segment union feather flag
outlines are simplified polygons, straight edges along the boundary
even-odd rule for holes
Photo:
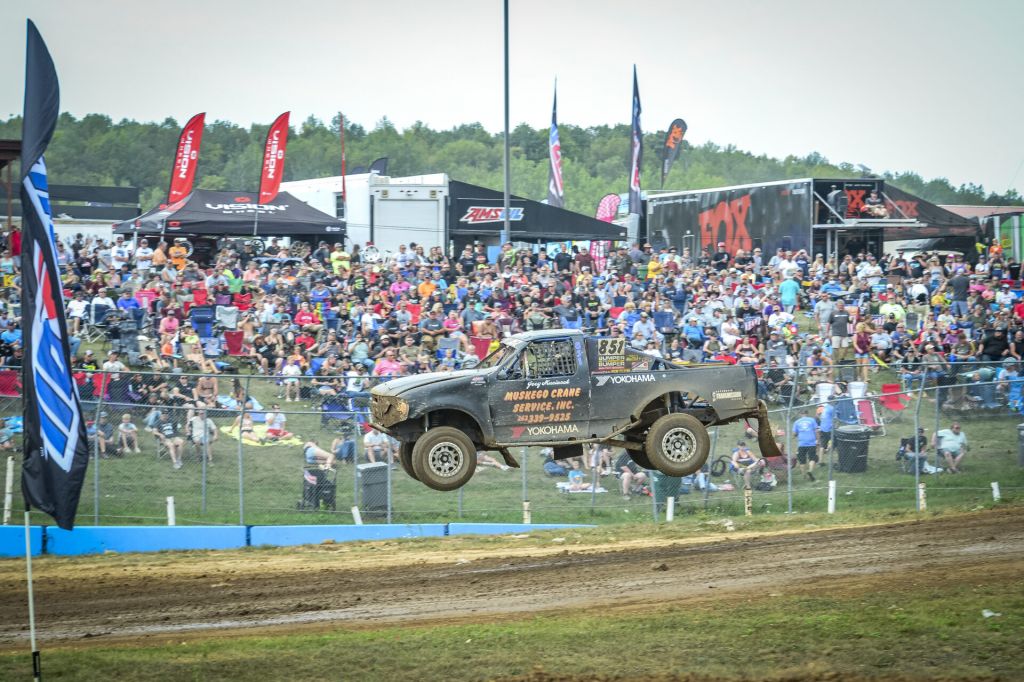
[[[205,121],[205,112],[194,115],[186,124],[180,134],[172,170],[167,200],[168,205],[172,204],[189,195],[193,188]]]
[[[562,171],[562,162],[557,123],[557,84],[553,102],[552,117],[549,138],[549,181],[548,204],[555,207],[564,208],[564,191]]]
[[[278,194],[283,175],[289,123],[289,112],[284,112],[274,122],[268,132],[263,159],[263,164],[259,189],[259,204],[271,203]]]
[[[642,153],[641,106],[635,65],[634,64],[633,81],[631,142],[630,158],[631,162],[629,184],[629,214],[641,214],[641,175]]]
[[[61,528],[72,530],[89,457],[86,431],[75,383],[72,377],[66,318],[49,199],[46,167],[43,156],[55,129],[59,111],[59,86],[52,59],[35,25],[28,21],[20,194],[23,211],[22,289],[24,427],[24,458],[22,474],[22,489],[26,504],[52,516]]]

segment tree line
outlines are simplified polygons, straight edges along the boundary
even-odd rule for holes
[[[52,183],[64,184],[131,186],[140,188],[144,210],[164,200],[181,123],[170,117],[161,122],[117,121],[103,114],[89,114],[79,118],[65,112],[60,118],[46,157]],[[462,124],[447,130],[435,130],[418,121],[400,132],[386,117],[369,130],[358,124],[345,121],[347,167],[366,166],[379,157],[389,157],[389,175],[400,176],[444,172],[454,179],[498,190],[502,189],[503,135],[489,132],[479,123]],[[806,177],[855,178],[862,174],[850,163],[833,163],[819,153],[778,159],[708,142],[696,147],[684,141],[684,150],[665,181],[665,190],[695,189]],[[567,208],[591,216],[603,195],[627,191],[630,125],[582,127],[562,122],[559,126]],[[206,123],[196,183],[204,189],[251,191],[257,189],[263,145],[269,124],[246,127],[220,120]],[[330,176],[340,174],[339,116],[326,123],[312,116],[291,129],[288,143],[284,180]],[[522,123],[510,133],[512,193],[536,200],[546,199],[548,176],[548,128],[534,128]],[[930,202],[944,204],[1024,205],[1021,195],[1012,189],[1002,194],[987,191],[979,184],[967,183],[955,188],[946,178],[925,179],[913,172],[884,173],[885,179]],[[644,134],[643,185],[647,191],[659,188],[664,130]],[[20,139],[21,117],[16,116],[0,122],[0,139]]]

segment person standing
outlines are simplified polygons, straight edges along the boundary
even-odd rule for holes
[[[808,409],[804,409],[800,417],[793,425],[793,433],[797,438],[797,457],[800,468],[811,482],[815,481],[813,471],[819,460],[818,455],[818,435],[819,427],[817,422],[810,414]]]
[[[950,428],[939,430],[933,437],[933,444],[936,448],[938,453],[945,461],[950,473],[961,473],[960,464],[968,448],[967,438],[958,422],[953,422]]]
[[[819,439],[819,459],[823,459],[829,451],[832,441],[834,425],[834,414],[835,410],[834,406],[830,400],[826,400],[819,409],[818,421]]]

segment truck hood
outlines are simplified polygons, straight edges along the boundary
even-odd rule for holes
[[[488,372],[484,370],[468,369],[450,372],[436,372],[393,379],[383,383],[371,389],[371,394],[379,396],[399,396],[411,390],[424,386],[437,384],[475,376],[483,376]]]

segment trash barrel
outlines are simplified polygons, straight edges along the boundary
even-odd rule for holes
[[[388,497],[387,483],[388,479],[388,464],[384,462],[358,464],[356,468],[360,492],[360,510],[363,518],[386,518]]]
[[[1019,445],[1018,456],[1018,464],[1020,467],[1024,467],[1024,424],[1018,424],[1017,428],[1018,432],[1018,441]]]
[[[846,425],[835,428],[835,441],[838,454],[838,471],[846,473],[860,473],[867,471],[867,462],[869,441],[872,433],[870,427],[859,425]]]

